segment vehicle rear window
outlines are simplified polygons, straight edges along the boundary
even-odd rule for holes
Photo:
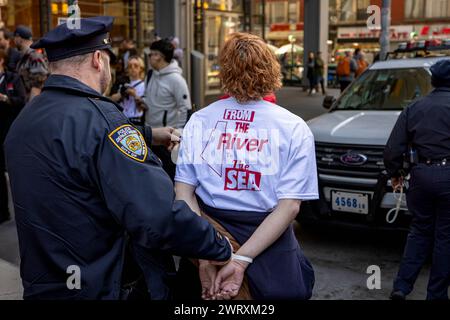
[[[417,99],[428,94],[432,89],[430,72],[423,68],[415,68],[413,69],[397,69],[369,70],[363,74],[353,82],[346,92],[338,99],[336,110],[402,110]]]

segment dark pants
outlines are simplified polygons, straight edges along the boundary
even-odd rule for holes
[[[325,87],[324,83],[324,79],[321,75],[318,79],[317,91],[319,91],[318,89],[318,85],[320,84],[323,95],[326,95]]]
[[[432,255],[432,263],[427,292],[427,299],[433,300],[438,299],[448,299],[448,289],[450,285],[450,166],[442,166],[421,164],[412,168],[410,187],[407,196],[408,207],[413,216],[413,219],[399,271],[394,284],[394,290],[399,290],[406,294],[410,293],[421,269],[428,257]]]
[[[314,76],[310,75],[309,77],[308,75],[308,78],[310,86],[309,93],[312,93],[313,90],[316,89],[317,85],[317,78]]]

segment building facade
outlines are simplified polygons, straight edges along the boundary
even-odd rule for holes
[[[367,8],[371,5],[381,6],[382,0],[129,0],[77,0],[83,17],[102,15],[111,15],[116,17],[112,36],[115,47],[125,38],[134,39],[140,49],[147,47],[157,34],[162,37],[177,36],[181,39],[181,46],[187,53],[196,50],[205,56],[204,84],[206,93],[217,93],[221,87],[218,78],[218,52],[230,33],[238,31],[250,32],[258,35],[265,39],[277,53],[282,64],[288,67],[286,74],[292,80],[302,78],[305,50],[328,52],[331,61],[346,50],[363,49],[368,60],[372,60],[379,50],[379,31],[368,29],[366,22],[368,17]],[[450,38],[450,0],[391,0],[391,41],[393,50],[398,43],[412,40],[427,40],[435,38]],[[68,14],[67,0],[0,0],[0,23],[12,30],[20,23],[31,27],[35,38],[39,37],[62,21]],[[190,82],[190,55],[186,53],[183,68]],[[326,35],[322,36],[323,29],[327,29]],[[305,34],[306,27],[310,33]],[[320,43],[326,43],[324,48]]]
[[[437,39],[445,39],[450,38],[450,0],[391,0],[391,27],[390,31],[391,39],[391,50],[394,50],[400,42]],[[369,61],[380,51],[379,38],[380,32],[375,30],[368,30],[366,22],[368,17],[367,8],[371,5],[377,5],[381,7],[383,0],[330,0],[330,42],[335,50],[339,52],[360,48],[364,50]]]
[[[142,48],[152,40],[154,35],[154,0],[78,0],[78,5],[80,9],[82,17],[87,17],[103,15],[109,15],[115,17],[114,27],[111,33],[113,41],[117,44],[124,39],[128,38],[136,40],[138,47]],[[21,24],[29,26],[32,30],[34,37],[38,38],[57,25],[68,16],[68,1],[64,0],[0,0],[0,8],[1,12],[0,21],[1,25],[13,31],[17,25]]]

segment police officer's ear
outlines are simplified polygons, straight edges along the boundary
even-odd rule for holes
[[[105,57],[103,57],[103,55],[101,51],[98,50],[93,53],[92,62],[92,66],[98,71],[100,71],[106,67],[105,64],[109,63],[109,60]]]

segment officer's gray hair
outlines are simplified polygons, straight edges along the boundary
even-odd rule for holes
[[[49,63],[50,72],[53,73],[57,71],[58,70],[62,70],[73,69],[73,71],[78,70],[79,66],[84,63],[87,59],[91,57],[92,53],[88,53],[83,55],[79,55],[56,61],[50,62]]]

